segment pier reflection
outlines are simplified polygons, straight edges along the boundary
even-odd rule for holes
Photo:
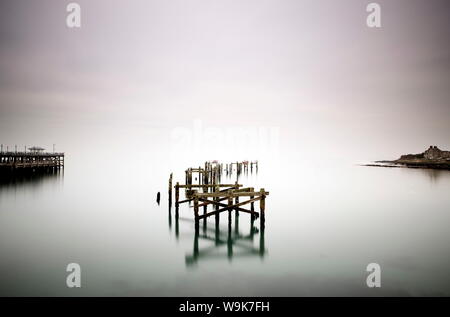
[[[0,190],[5,190],[13,188],[22,187],[32,187],[30,188],[38,187],[45,183],[52,182],[56,182],[61,181],[64,177],[64,169],[56,169],[36,170],[25,170],[17,171],[13,173],[8,171],[0,170]]]
[[[239,216],[235,216],[233,222],[230,214],[228,217],[228,226],[221,226],[219,221],[209,222],[203,222],[202,227],[198,230],[192,229],[192,234],[188,234],[193,237],[193,241],[192,252],[188,252],[185,256],[185,262],[187,267],[191,267],[197,265],[200,261],[212,259],[226,259],[231,262],[236,259],[252,257],[258,257],[262,259],[266,256],[267,250],[265,244],[265,231],[264,227],[258,228],[255,224],[255,219],[250,218],[249,229],[241,228],[239,222]],[[173,215],[169,204],[168,221],[170,232],[174,225],[174,233],[177,240],[180,239],[180,222],[184,222],[191,225],[195,223],[193,219],[185,218],[180,218],[176,207]],[[242,232],[247,230],[247,233]],[[185,232],[182,236],[185,237]]]

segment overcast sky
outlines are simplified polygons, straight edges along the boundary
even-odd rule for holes
[[[450,150],[450,6],[448,1],[422,0],[377,1],[381,6],[382,28],[368,29],[366,6],[371,1],[297,0],[240,0],[98,1],[77,1],[81,6],[81,29],[70,29],[65,25],[67,0],[38,1],[11,0],[0,3],[0,140],[5,145],[41,145],[49,147],[55,142],[62,150],[75,152],[82,148],[109,148],[117,146],[134,148],[160,146],[164,151],[170,148],[174,131],[193,128],[196,121],[223,132],[227,127],[278,130],[280,140],[276,150],[282,155],[333,155],[337,157],[352,156],[359,160],[394,158],[403,153],[421,152],[432,143]]]

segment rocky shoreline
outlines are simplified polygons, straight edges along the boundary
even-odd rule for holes
[[[410,154],[402,155],[399,159],[395,160],[388,160],[376,161],[370,164],[365,164],[365,166],[388,167],[397,167],[420,168],[434,169],[445,170],[450,170],[450,151],[443,151],[435,146],[430,146],[427,150],[422,153],[418,154]]]

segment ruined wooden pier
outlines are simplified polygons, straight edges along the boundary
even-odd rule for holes
[[[229,224],[231,221],[232,211],[235,211],[235,217],[239,217],[239,212],[250,213],[252,221],[259,218],[261,222],[261,226],[264,227],[265,217],[265,199],[270,193],[263,188],[258,191],[251,187],[242,188],[244,187],[236,181],[234,184],[220,184],[223,171],[230,175],[233,171],[234,164],[237,175],[245,170],[248,171],[248,166],[252,171],[254,163],[257,170],[258,162],[250,162],[246,161],[227,164],[224,166],[214,160],[213,162],[205,162],[204,167],[192,168],[188,168],[185,172],[185,185],[178,182],[173,186],[173,175],[171,174],[169,180],[169,207],[172,203],[172,185],[175,191],[175,203],[176,213],[178,216],[178,209],[180,204],[193,202],[194,216],[196,227],[198,229],[200,220],[204,220],[204,227],[208,217],[214,216],[217,224],[220,218],[220,213],[228,211]],[[185,189],[185,199],[180,199],[180,189]],[[255,210],[255,202],[259,202],[259,211]],[[214,210],[208,211],[208,206],[212,206]],[[240,201],[241,196],[244,201]],[[199,212],[202,207],[202,213]]]

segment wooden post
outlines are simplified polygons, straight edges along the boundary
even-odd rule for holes
[[[214,192],[220,192],[220,186],[217,186],[217,183],[214,190]],[[216,202],[219,202],[220,198],[218,197],[215,198]],[[216,208],[219,208],[218,204],[217,206],[216,204]]]
[[[239,217],[236,216],[235,219],[235,236],[237,237],[239,234]]]
[[[227,253],[228,259],[230,262],[233,256],[233,245],[232,234],[231,217],[231,213],[230,211],[229,218],[228,228],[227,245]]]
[[[206,214],[207,210],[207,206],[206,203],[203,207],[203,214]],[[203,193],[207,193],[208,191],[207,187],[205,186],[203,186]]]
[[[207,219],[205,218],[207,217],[203,218],[203,230],[206,231]],[[206,203],[203,207],[203,214],[204,216],[207,212],[207,207]],[[203,193],[207,193],[207,187],[205,186],[203,186]]]
[[[198,220],[199,212],[199,208],[198,204],[199,204],[198,196],[196,195],[197,191],[195,189],[193,196],[194,194],[194,209],[195,219]]]
[[[177,182],[175,188],[175,198],[176,200],[175,205],[178,209],[179,203],[179,182]]]
[[[231,190],[228,190],[228,218],[229,232],[231,229],[231,215],[233,203],[232,192]]]
[[[169,179],[169,187],[168,191],[169,197],[169,205],[171,208],[172,202],[172,178],[173,174],[171,172]]]
[[[194,191],[194,204],[195,222],[195,228],[197,232],[199,228],[199,221],[198,216],[199,218],[199,209],[198,202],[199,204],[197,193],[197,191]]]
[[[235,216],[238,217],[239,215],[239,213],[238,208],[240,207],[236,207],[235,210]],[[238,204],[239,202],[239,196],[236,196],[235,199],[235,204]],[[239,189],[238,182],[235,182],[235,189]]]
[[[261,198],[260,203],[260,223],[262,229],[264,227],[265,219],[265,190],[262,188],[260,191]]]
[[[254,211],[254,202],[251,202],[251,211]],[[250,188],[250,192],[254,192],[254,188]],[[250,196],[250,199],[254,199],[254,196]]]
[[[220,215],[219,212],[216,212],[215,215],[216,225],[217,225],[220,219]],[[216,204],[214,204],[214,209],[217,211],[219,208],[220,207]],[[214,203],[215,202],[219,199],[215,197],[213,199]],[[215,192],[217,188],[214,185],[213,190]]]

